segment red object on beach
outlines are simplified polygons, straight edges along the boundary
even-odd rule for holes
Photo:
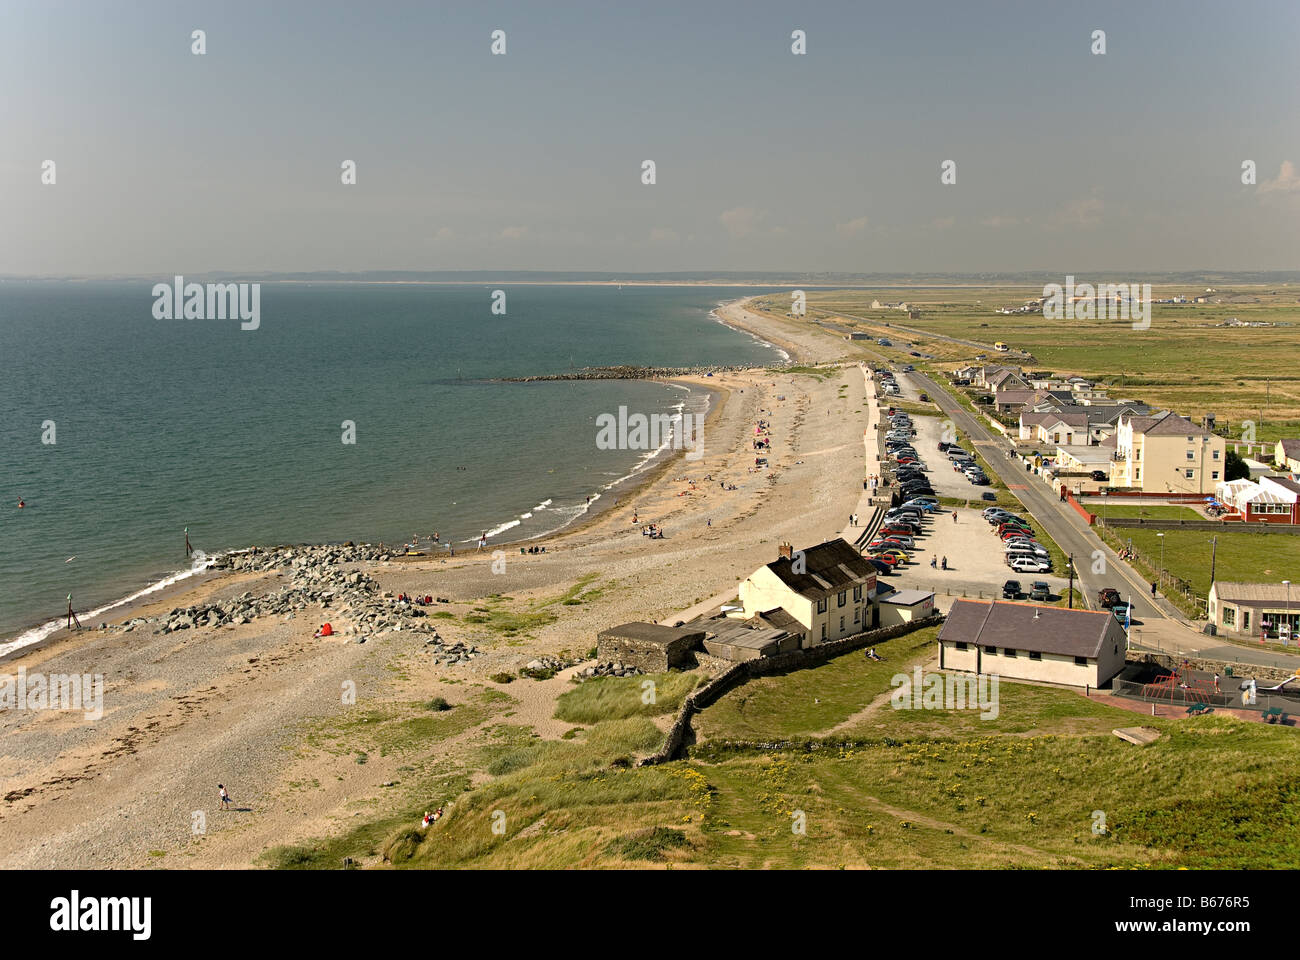
[[[322,636],[333,636],[333,631],[331,623],[326,623],[321,627],[320,634]]]

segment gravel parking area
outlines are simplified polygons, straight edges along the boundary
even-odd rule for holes
[[[983,518],[979,509],[958,508],[956,523],[952,518],[953,510],[942,512],[932,514],[924,524],[927,533],[910,556],[913,561],[897,575],[887,578],[887,582],[896,589],[919,589],[935,592],[938,596],[1000,597],[1002,584],[1009,579],[1019,580],[1027,592],[1032,581],[1043,580],[1052,587],[1052,601],[1064,595],[1069,579],[1054,574],[1030,574],[1013,572],[1004,562],[1004,553],[993,528]],[[932,556],[937,560],[947,557],[948,570],[929,567]]]
[[[938,416],[912,415],[912,423],[917,435],[913,438],[913,445],[929,469],[928,477],[938,496],[978,499],[982,493],[992,487],[980,487],[972,483],[962,474],[954,470],[945,453],[938,450],[938,444],[941,440],[946,420]],[[970,453],[969,447],[963,447]]]

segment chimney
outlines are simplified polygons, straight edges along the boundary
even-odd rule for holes
[[[779,544],[779,558],[792,559],[792,544]]]

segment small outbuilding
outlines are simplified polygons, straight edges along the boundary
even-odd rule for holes
[[[701,646],[706,632],[697,626],[672,627],[646,622],[629,622],[600,632],[597,636],[597,657],[602,661],[612,661],[638,667],[645,672],[663,672],[673,668],[685,668],[693,665],[690,652]]]

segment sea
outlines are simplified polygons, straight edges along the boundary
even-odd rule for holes
[[[245,546],[353,541],[398,544],[431,536],[473,550],[485,533],[490,547],[552,534],[611,501],[664,451],[597,448],[597,416],[704,413],[711,393],[670,383],[623,380],[508,382],[504,378],[567,373],[589,366],[776,364],[788,359],[778,348],[717,321],[718,304],[760,292],[751,287],[263,282],[257,329],[242,329],[240,319],[157,319],[153,288],[171,277],[137,281],[0,281],[0,654],[37,641],[61,624],[69,593],[81,621],[91,627],[115,605],[193,574],[198,567],[185,545],[209,558]]]

